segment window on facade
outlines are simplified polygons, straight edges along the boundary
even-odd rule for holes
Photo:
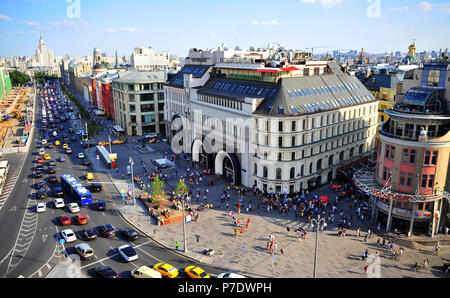
[[[282,161],[282,153],[278,153],[278,161]]]
[[[387,169],[388,168],[384,167],[383,172],[383,180],[387,180]]]
[[[278,145],[281,149],[283,146],[283,137],[279,137],[278,140]]]
[[[425,154],[424,161],[424,165],[429,165],[430,163],[431,152],[430,151],[426,151]]]
[[[281,121],[279,121],[279,131],[282,132],[283,130],[283,122]]]
[[[409,153],[408,149],[403,149],[402,159],[402,163],[407,163],[408,161]]]
[[[350,158],[354,156],[354,148],[351,148],[349,152],[349,156]]]
[[[437,165],[438,152],[436,151],[435,150],[432,154],[431,164],[433,165]]]
[[[313,163],[311,162],[309,166],[309,172],[311,175],[313,168]]]
[[[429,175],[428,180],[428,188],[433,188],[434,180],[434,175]]]
[[[408,173],[407,176],[406,186],[411,187],[412,185],[412,174]]]
[[[263,168],[263,177],[266,178],[268,177],[268,169],[265,165]]]
[[[421,187],[424,188],[428,187],[427,186],[427,177],[428,179],[427,175],[422,175]]]
[[[332,154],[329,158],[328,163],[329,165],[333,165],[334,160],[334,156]]]
[[[295,179],[295,169],[293,166],[290,170],[290,179]]]
[[[279,168],[277,168],[276,171],[276,178],[277,180],[281,180],[282,178],[282,170]]]
[[[317,170],[321,170],[322,168],[322,159],[319,159],[317,163]]]
[[[296,158],[296,154],[297,153],[293,152],[291,154],[291,159],[293,162]]]
[[[294,135],[291,140],[292,142],[292,146],[291,144],[292,147],[296,146],[296,138]]]
[[[255,162],[254,167],[254,174],[257,175],[257,165]]]
[[[406,174],[402,172],[400,174],[400,178],[399,185],[404,186],[405,186],[406,182]]]
[[[410,156],[409,160],[410,159],[409,163],[412,164],[416,163],[415,162],[415,160],[416,150],[411,150],[410,152]]]

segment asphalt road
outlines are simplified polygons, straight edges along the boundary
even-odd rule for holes
[[[47,173],[40,179],[33,178],[39,144],[43,137],[42,132],[36,130],[32,146],[26,160],[18,181],[10,197],[0,212],[0,235],[2,235],[2,243],[0,247],[0,277],[7,277],[14,278],[20,275],[27,277],[44,277],[59,259],[59,250],[64,250],[67,255],[75,254],[74,246],[79,243],[85,242],[80,236],[83,229],[88,227],[96,229],[99,235],[98,239],[88,242],[95,252],[95,257],[90,260],[81,260],[81,270],[86,276],[95,277],[94,269],[100,266],[110,266],[122,277],[130,277],[130,270],[145,265],[150,267],[159,262],[169,263],[179,269],[180,273],[189,265],[198,265],[212,275],[222,273],[221,269],[197,263],[179,254],[160,246],[151,239],[143,236],[137,240],[130,242],[121,235],[120,230],[129,226],[116,210],[113,205],[121,202],[120,195],[107,175],[102,173],[94,173],[94,181],[105,182],[102,193],[93,193],[93,201],[106,200],[107,207],[106,211],[97,211],[94,205],[82,207],[80,212],[86,215],[89,219],[89,223],[81,226],[75,223],[75,215],[66,208],[62,209],[54,208],[52,190],[61,183],[49,183]],[[73,154],[66,154],[61,146],[45,150],[54,159],[65,155],[66,163],[57,162],[56,175],[58,179],[63,174],[71,174],[83,184],[88,185],[84,178],[86,172],[93,172],[92,168],[83,166],[77,156],[79,152],[84,152],[78,135],[77,140],[68,144],[73,149]],[[34,209],[38,202],[34,195],[36,191],[34,183],[45,180],[48,187],[48,199],[38,201],[47,203],[47,209],[46,213],[37,214]],[[138,260],[128,263],[118,254],[117,248],[125,244],[133,245],[139,256]],[[64,229],[72,229],[77,235],[77,241],[60,245],[58,241],[60,232]],[[102,237],[98,227],[107,223],[112,224],[117,230],[116,236],[109,238]],[[68,214],[72,219],[72,225],[62,227],[59,219],[62,214]],[[38,128],[41,122],[41,106],[38,98],[36,116]],[[75,201],[70,194],[65,193],[64,200],[66,205]],[[73,120],[62,123],[65,132],[70,136],[67,129],[73,124]]]

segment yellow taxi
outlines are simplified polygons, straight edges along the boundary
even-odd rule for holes
[[[109,145],[109,142],[100,142],[99,141],[98,146],[105,146]]]
[[[122,144],[126,143],[122,140],[116,140],[112,141],[112,144]]]
[[[51,158],[52,157],[48,154],[45,154],[44,157],[45,160],[50,160]]]
[[[209,274],[206,273],[202,268],[195,266],[189,266],[184,269],[185,273],[191,278],[210,278]]]
[[[58,140],[55,141],[55,146],[57,146],[61,145],[60,141]]]
[[[64,144],[63,145],[63,149],[66,149],[70,146],[66,143]]]
[[[158,263],[154,265],[153,269],[161,273],[162,276],[166,278],[173,278],[177,277],[179,273],[177,269],[171,265],[166,263]]]
[[[93,174],[88,172],[88,173],[85,174],[85,178],[88,180],[93,180],[94,178]]]

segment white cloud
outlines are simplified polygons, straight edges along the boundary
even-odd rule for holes
[[[24,22],[21,22],[21,24],[24,24],[32,26],[40,26],[40,23],[36,21],[28,21]]]
[[[422,13],[426,13],[432,10],[433,6],[433,4],[428,2],[421,2],[419,5],[421,14]]]
[[[409,9],[409,7],[408,6],[405,6],[401,7],[397,7],[393,8],[395,7],[388,9],[391,11],[397,12],[404,11],[408,11]]]
[[[311,4],[320,3],[323,7],[330,8],[342,3],[343,3],[344,0],[299,0],[303,3],[309,3]]]
[[[256,21],[255,21],[250,22],[254,25],[265,25],[263,26],[272,25],[280,25],[280,23],[279,22],[275,20],[270,20],[272,21],[260,21],[262,22]]]
[[[440,12],[446,14],[450,14],[450,4],[441,4],[442,9],[441,7]]]
[[[12,20],[9,16],[5,15],[0,15],[0,20],[5,21],[12,21]]]
[[[123,27],[118,30],[124,31],[131,32],[136,32],[136,29],[133,27]]]

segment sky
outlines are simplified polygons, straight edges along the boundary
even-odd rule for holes
[[[41,32],[47,47],[53,49],[55,56],[90,56],[96,46],[112,57],[117,49],[119,56],[130,55],[137,46],[150,46],[157,52],[167,51],[176,55],[187,56],[190,48],[214,48],[223,44],[230,48],[266,47],[269,42],[277,42],[293,49],[314,49],[314,53],[351,49],[373,53],[400,51],[405,52],[415,38],[418,51],[450,48],[450,0],[277,0],[75,0],[0,0],[0,56],[5,57],[18,55],[23,56],[34,55]]]

